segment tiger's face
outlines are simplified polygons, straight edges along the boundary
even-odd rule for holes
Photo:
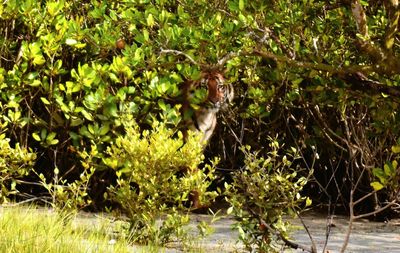
[[[207,100],[211,103],[214,108],[218,109],[222,106],[232,101],[233,97],[233,90],[231,86],[225,83],[225,79],[221,73],[215,72],[209,72],[203,74],[201,81],[201,86],[207,88]]]
[[[183,102],[182,110],[184,117],[185,126],[192,131],[198,131],[203,132],[202,143],[208,143],[213,133],[217,123],[217,113],[222,110],[226,109],[234,96],[232,84],[225,83],[225,79],[221,73],[213,71],[208,72],[203,72],[200,80],[186,82],[183,87],[184,97],[184,104]]]

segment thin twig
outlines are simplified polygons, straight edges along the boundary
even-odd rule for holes
[[[163,49],[161,48],[160,54],[169,54],[180,55],[185,57],[191,62],[196,65],[200,66],[202,64],[200,64],[196,61],[189,55],[181,51],[170,49]]]
[[[21,201],[20,201],[16,203],[11,204],[7,204],[7,206],[14,207],[22,205],[28,203],[33,202],[37,200],[39,200],[43,202],[48,204],[49,203],[51,202],[44,200],[46,199],[50,199],[50,197],[45,197],[41,196],[43,197],[35,197]]]
[[[233,58],[238,56],[239,54],[240,56],[240,52],[230,52],[227,54],[222,58],[218,61],[217,66],[219,67],[223,67],[227,61],[228,61]]]
[[[315,242],[315,241],[310,232],[304,221],[299,212],[296,211],[296,214],[297,216],[300,220],[307,234],[310,239],[311,243],[311,251],[316,253],[317,252],[317,248]]]
[[[357,200],[358,201],[354,201],[354,205],[356,205],[363,201],[364,200],[371,196],[377,192],[375,189],[374,191],[370,192]]]
[[[353,217],[354,219],[354,220],[363,218],[377,214],[394,205],[395,203],[396,205],[397,200],[395,199],[384,206],[373,211],[368,213],[358,215]]]

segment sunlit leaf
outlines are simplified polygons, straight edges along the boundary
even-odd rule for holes
[[[147,20],[147,25],[152,28],[155,24],[154,18],[152,14],[149,14],[147,17],[147,18],[146,22]]]
[[[32,137],[37,141],[41,141],[41,139],[38,133],[34,132],[33,134],[32,132]]]
[[[46,99],[48,98],[42,97],[40,98],[42,102],[46,105],[50,105],[51,103]]]
[[[67,39],[66,39],[65,43],[68,45],[74,45],[78,43],[78,41],[74,39],[70,38],[69,38]]]
[[[306,207],[311,206],[312,205],[312,201],[308,196],[306,199]]]
[[[395,146],[392,146],[391,150],[393,151],[391,152],[398,154],[396,153],[400,153],[400,145],[394,145]]]
[[[378,191],[382,189],[383,188],[385,187],[379,182],[375,182],[377,181],[373,182],[370,184],[376,192],[377,191]]]

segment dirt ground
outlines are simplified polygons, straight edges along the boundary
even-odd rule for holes
[[[346,252],[373,253],[383,252],[384,253],[400,253],[400,220],[394,220],[387,222],[373,222],[366,220],[355,221]],[[341,216],[333,216],[333,225],[331,228],[327,244],[325,249],[331,253],[340,251],[348,228],[348,221],[347,217]],[[318,252],[322,252],[326,239],[326,230],[327,218],[319,214],[310,214],[305,216],[305,222],[318,247]],[[293,236],[297,241],[304,243],[311,241],[304,229],[295,232]],[[294,220],[294,224],[301,225],[300,220]]]
[[[354,223],[354,226],[346,252],[353,253],[400,253],[400,219],[398,220],[392,220],[388,222],[371,222],[367,220],[361,220]],[[230,228],[234,222],[232,218],[223,218],[212,225],[215,230],[214,234],[197,243],[200,252],[243,252],[240,243],[236,243],[237,237],[237,233]],[[316,213],[306,214],[303,219],[309,230],[318,248],[318,252],[322,253],[326,239],[326,227],[327,221],[326,216]],[[333,225],[331,229],[325,251],[331,253],[339,252],[342,246],[345,235],[348,225],[348,220],[343,216],[333,216]],[[292,224],[296,229],[292,234],[292,239],[298,243],[307,246],[311,245],[309,237],[302,225],[299,219],[291,219]],[[192,220],[193,226],[202,220],[206,220],[211,218],[204,215],[193,215]],[[177,249],[166,249],[167,253],[178,252],[183,252]],[[288,250],[287,252],[304,252],[300,250]]]
[[[367,220],[361,220],[354,223],[354,226],[346,252],[353,253],[400,253],[400,219],[384,222],[371,222]],[[191,242],[190,252],[220,253],[237,252],[244,252],[241,244],[237,240],[239,234],[231,229],[234,221],[231,217],[224,217],[213,223],[214,233],[207,237],[199,241],[195,241]],[[302,217],[317,245],[318,253],[322,253],[326,239],[326,227],[327,221],[326,216],[319,213],[308,213]],[[326,247],[324,253],[333,253],[340,252],[348,225],[348,221],[345,216],[333,216],[333,222]],[[295,242],[309,247],[311,245],[309,237],[299,219],[289,219],[295,229],[292,234],[292,238]],[[213,218],[208,215],[203,215],[193,214],[191,217],[191,227],[194,231],[197,224],[202,221],[209,221]],[[94,224],[100,215],[94,214],[85,214],[79,218]],[[160,252],[171,253],[175,253],[188,252],[177,247],[171,246],[166,248],[161,249]],[[142,248],[134,246],[131,252],[143,252]],[[304,251],[299,250],[287,250],[283,253],[291,252],[296,253]]]
[[[366,220],[360,220],[354,223],[354,226],[346,252],[353,253],[400,253],[400,219],[396,219],[386,222],[373,222]],[[333,225],[329,234],[328,242],[325,246],[326,239],[326,231],[327,217],[319,213],[310,212],[303,216],[303,220],[311,234],[317,246],[318,253],[333,253],[339,252],[344,240],[348,225],[348,219],[344,216],[334,216],[332,220]],[[191,253],[197,252],[214,253],[244,252],[241,244],[238,240],[238,232],[231,229],[234,222],[233,218],[228,216],[219,219],[211,225],[214,230],[213,234],[201,240],[193,240],[190,244]],[[310,247],[310,239],[299,219],[289,219],[294,228],[291,238],[294,242]],[[113,218],[106,214],[86,213],[80,213],[76,219],[77,224],[88,226],[95,226],[105,219],[106,220]],[[196,225],[203,221],[209,222],[213,217],[209,215],[192,214],[191,217],[190,229],[195,231]],[[174,253],[188,252],[172,245],[171,247],[161,248],[159,252]],[[148,252],[143,247],[135,246],[131,246],[132,252]],[[288,250],[283,253],[291,252],[295,253],[302,252],[301,250]],[[37,212],[48,212],[51,210],[45,209],[38,209]],[[116,223],[110,226],[111,231]],[[324,246],[326,251],[323,252]]]

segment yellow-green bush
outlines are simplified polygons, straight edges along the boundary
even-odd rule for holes
[[[0,195],[0,204],[8,201],[8,196],[17,192],[16,187],[17,184],[15,180],[24,176],[28,174],[33,166],[36,158],[36,154],[30,151],[26,148],[21,147],[17,142],[13,148],[10,144],[10,139],[6,138],[6,134],[2,131],[6,124],[0,122],[0,188],[1,186]]]
[[[117,175],[117,185],[109,187],[110,199],[118,204],[129,219],[133,239],[138,242],[167,243],[173,235],[179,237],[183,235],[182,226],[189,222],[188,212],[190,208],[189,203],[189,196],[192,191],[198,191],[202,204],[208,204],[217,194],[207,190],[214,178],[214,167],[208,165],[204,171],[197,168],[202,162],[203,157],[202,152],[203,148],[199,140],[199,136],[192,134],[184,141],[181,132],[177,133],[161,124],[154,124],[151,130],[140,131],[137,125],[129,124],[126,128],[126,134],[117,138],[115,142],[107,150],[107,155],[104,159],[105,164],[113,168]],[[161,225],[156,223],[156,219],[164,218]]]

